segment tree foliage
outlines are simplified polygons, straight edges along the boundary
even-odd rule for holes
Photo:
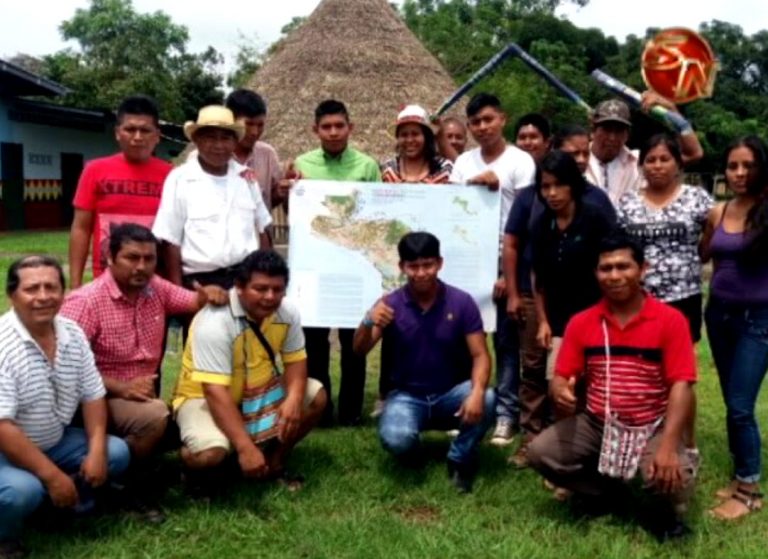
[[[630,36],[621,44],[598,29],[582,29],[553,14],[558,2],[546,0],[405,0],[401,12],[407,24],[453,76],[457,83],[462,83],[508,42],[514,41],[530,53],[593,106],[611,95],[588,76],[593,69],[600,68],[638,90],[645,89],[640,70],[640,58],[647,40],[659,30],[648,29],[644,37]],[[681,109],[693,123],[705,148],[706,156],[697,169],[713,171],[718,169],[720,155],[729,141],[744,133],[764,133],[758,123],[768,122],[768,30],[747,37],[739,26],[719,21],[701,24],[700,32],[709,40],[722,65],[713,98],[692,103]],[[571,123],[587,124],[587,115],[516,59],[509,62],[475,88],[497,92],[512,119],[530,111],[540,112],[550,118],[556,126]],[[637,117],[632,140],[636,143],[653,132],[665,130],[661,123],[644,116]]]
[[[220,66],[223,58],[212,46],[197,54],[186,51],[189,35],[186,27],[174,23],[168,15],[160,11],[149,14],[136,13],[131,0],[91,0],[89,8],[78,8],[73,17],[59,25],[63,39],[77,41],[77,49],[67,48],[44,58],[44,74],[70,88],[72,92],[61,100],[66,105],[111,110],[127,95],[142,93],[154,97],[160,104],[162,117],[167,120],[179,122],[195,116],[200,106],[222,99]]]

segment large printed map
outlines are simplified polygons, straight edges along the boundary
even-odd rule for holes
[[[491,331],[495,324],[495,313],[491,298],[492,287],[497,275],[498,245],[499,195],[480,187],[449,185],[426,185],[359,183],[303,180],[296,184],[291,193],[289,261],[291,272],[289,294],[299,305],[304,326],[356,327],[366,310],[382,295],[405,283],[398,266],[397,243],[403,235],[411,231],[428,231],[439,237],[445,264],[440,276],[443,280],[471,293],[480,306],[486,330]]]

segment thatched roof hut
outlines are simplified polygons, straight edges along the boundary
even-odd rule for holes
[[[418,103],[433,112],[457,86],[437,59],[421,44],[387,0],[323,0],[309,18],[285,39],[276,52],[271,55],[249,83],[249,87],[263,95],[268,102],[269,118],[264,140],[275,146],[282,159],[289,159],[317,146],[317,140],[311,130],[315,106],[324,99],[334,98],[346,103],[356,128],[352,139],[353,145],[379,159],[393,155],[394,140],[386,133],[401,106],[408,103]]]

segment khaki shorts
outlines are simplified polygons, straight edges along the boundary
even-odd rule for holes
[[[169,415],[168,405],[160,399],[155,399],[144,402],[115,398],[107,398],[107,403],[109,418],[110,432],[121,437],[126,437],[130,436],[139,438],[145,435],[147,431],[154,429],[158,423],[165,420]]]
[[[176,413],[176,421],[179,427],[182,444],[193,453],[197,453],[214,448],[224,448],[228,453],[232,450],[230,442],[222,431],[217,426],[212,416],[206,400],[202,398],[187,399],[178,409]],[[308,377],[303,404],[304,410],[308,409],[312,402],[323,387],[320,382]]]
[[[562,342],[562,337],[551,337],[551,347],[547,352],[546,375],[546,380],[551,380],[554,376],[556,363],[560,350]]]

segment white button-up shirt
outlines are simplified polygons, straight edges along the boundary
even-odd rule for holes
[[[624,146],[617,157],[604,165],[590,150],[589,164],[584,177],[591,183],[605,190],[614,206],[618,207],[619,200],[627,193],[640,188],[644,180],[638,165],[639,157],[637,151],[633,151]]]
[[[166,179],[159,209],[153,227],[153,232],[157,237],[181,248],[182,268],[185,274],[208,272],[238,264],[250,253],[259,248],[259,236],[272,221],[257,183],[246,178],[248,168],[230,159],[228,175],[220,177],[208,174],[201,168],[198,158],[194,157],[172,171]]]
[[[56,339],[56,354],[52,364],[19,320],[12,309],[0,317],[0,419],[11,419],[33,443],[43,450],[48,450],[61,440],[65,427],[69,425],[80,403],[103,398],[106,393],[102,379],[95,365],[94,358],[84,333],[74,321],[58,316],[54,320]]]

